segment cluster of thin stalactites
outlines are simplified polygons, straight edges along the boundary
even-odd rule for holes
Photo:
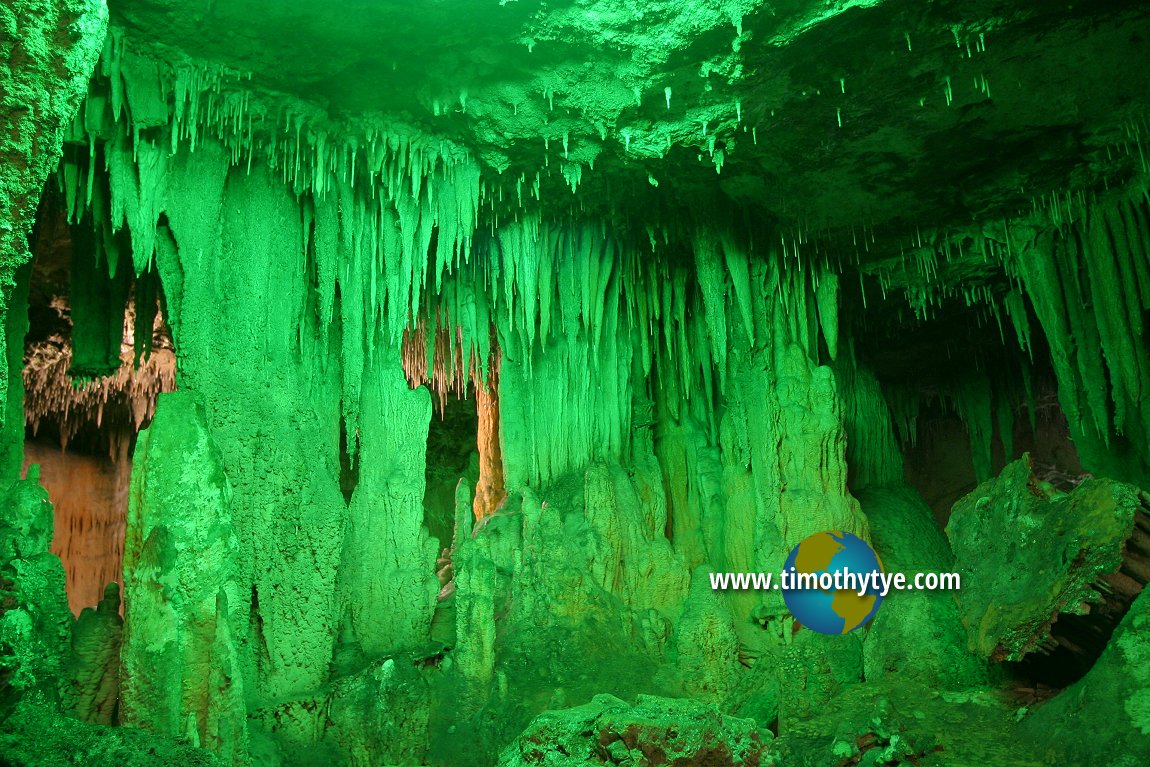
[[[176,389],[176,357],[171,345],[164,341],[153,345],[148,354],[138,356],[133,334],[134,314],[131,307],[126,312],[119,367],[114,373],[85,381],[77,380],[70,374],[73,352],[70,340],[56,334],[27,348],[23,376],[25,395],[25,419],[33,434],[37,434],[43,424],[50,421],[56,423],[63,448],[85,425],[103,430],[105,417],[111,407],[123,404],[130,418],[130,433],[137,432],[152,420],[159,394]],[[161,337],[162,319],[157,315],[154,331]]]
[[[443,327],[437,323],[433,329],[426,320],[421,319],[404,330],[401,357],[405,376],[412,389],[426,384],[434,396],[440,412],[444,412],[449,397],[467,398],[469,390],[488,388],[490,384],[474,353],[466,354],[462,327]],[[493,369],[489,364],[488,371]]]

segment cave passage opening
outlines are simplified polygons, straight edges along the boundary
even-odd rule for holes
[[[474,355],[464,358],[461,328],[438,325],[433,329],[421,321],[404,331],[402,350],[404,372],[410,387],[427,386],[432,396],[433,407],[427,433],[424,508],[424,523],[431,535],[448,548],[455,534],[459,484],[463,481],[471,491],[473,516],[478,521],[496,512],[506,498],[500,428],[498,382],[500,357],[493,328],[490,357],[481,365]]]
[[[1071,433],[1071,424],[1059,399],[1058,382],[1049,341],[1030,305],[1017,309],[1027,316],[1021,326],[1033,329],[1026,336],[1009,332],[998,315],[937,289],[925,292],[919,315],[907,315],[905,296],[888,296],[871,305],[870,322],[859,322],[855,348],[860,362],[874,373],[890,406],[905,480],[928,505],[939,528],[946,529],[956,505],[1025,454],[1028,458],[1036,486],[1050,498],[1066,497],[1095,476],[1086,469]],[[1055,613],[1046,642],[1018,660],[1003,660],[1001,668],[1021,706],[1045,701],[1083,678],[1097,663],[1115,631],[1150,577],[1150,518],[1139,511],[1131,537],[1124,543],[1121,569],[1093,583],[1097,596],[1081,614]],[[861,477],[857,465],[852,465],[852,481]]]
[[[54,510],[53,550],[65,567],[68,604],[74,615],[98,604],[111,583],[122,584],[122,568],[132,460],[139,432],[150,424],[160,392],[175,390],[176,358],[171,332],[164,321],[161,290],[154,267],[133,276],[127,231],[109,232],[101,243],[88,213],[78,221],[68,215],[66,199],[50,181],[40,205],[30,244],[34,259],[19,273],[16,295],[25,301],[27,322],[23,339],[24,438],[21,472],[26,477],[34,465]]]
[[[469,385],[459,395],[451,393],[442,398],[437,398],[428,429],[426,470],[425,475],[426,486],[424,504],[425,513],[424,522],[430,534],[445,545],[452,540],[455,521],[455,501],[457,484],[464,478],[472,488],[478,482],[480,470],[478,445],[479,422],[474,385]]]

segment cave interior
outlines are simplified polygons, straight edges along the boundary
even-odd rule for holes
[[[1150,757],[1150,371],[1150,146],[1150,4],[1128,0],[423,0],[278,0],[0,0],[0,22],[0,765],[724,767],[1148,765]],[[957,573],[961,589],[890,591],[862,621],[825,633],[778,590],[715,588],[715,573],[771,573],[825,530],[859,537],[890,573]]]

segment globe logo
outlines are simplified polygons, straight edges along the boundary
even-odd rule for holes
[[[882,589],[877,575],[883,573],[881,562],[869,544],[857,536],[844,531],[830,530],[811,535],[798,544],[791,552],[784,565],[783,596],[786,606],[803,626],[822,634],[846,634],[864,625],[871,620],[882,602]]]

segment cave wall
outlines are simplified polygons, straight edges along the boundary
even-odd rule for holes
[[[97,2],[50,3],[32,2],[8,4],[0,11],[5,66],[0,71],[0,89],[5,95],[6,129],[0,143],[0,309],[4,316],[4,363],[0,368],[0,396],[4,399],[0,461],[5,487],[3,533],[5,606],[0,614],[0,632],[3,636],[3,709],[6,714],[26,697],[50,712],[60,698],[69,633],[63,567],[48,551],[52,528],[51,511],[32,471],[26,481],[19,482],[23,441],[20,337],[27,331],[26,290],[14,281],[30,256],[27,241],[45,180],[59,161],[64,130],[78,109],[103,42],[107,21],[106,6]]]
[[[107,25],[107,7],[102,1],[65,2],[23,2],[6,5],[0,18],[4,28],[3,52],[6,62],[0,83],[8,101],[8,128],[0,145],[3,169],[0,174],[0,218],[5,222],[0,235],[0,293],[6,317],[16,270],[29,259],[27,240],[44,183],[59,161],[65,129],[77,110],[102,45]],[[8,403],[9,370],[0,370],[0,393]],[[15,302],[14,322],[20,322],[20,301]],[[5,333],[5,358],[17,353],[8,353]]]

